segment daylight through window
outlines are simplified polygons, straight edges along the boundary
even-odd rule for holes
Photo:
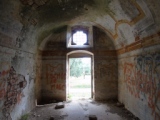
[[[85,33],[82,31],[77,31],[77,32],[73,34],[73,42],[77,45],[85,45],[83,44],[87,43],[87,37],[86,33]]]

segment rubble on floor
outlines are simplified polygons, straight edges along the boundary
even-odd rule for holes
[[[89,115],[89,120],[97,120],[97,117],[94,115]]]
[[[125,108],[122,104],[115,102],[107,102],[109,101],[104,102],[100,102],[89,99],[84,99],[82,100],[68,101],[57,103],[49,104],[41,106],[38,106],[30,113],[29,118],[28,120],[140,120],[127,110]],[[38,117],[39,116],[41,117]]]
[[[57,106],[56,104],[55,109],[60,109],[64,108],[64,103],[62,102],[58,103],[57,102]]]

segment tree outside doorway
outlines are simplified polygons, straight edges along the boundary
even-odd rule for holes
[[[70,71],[69,78],[69,93],[68,98],[71,99],[76,99],[87,98],[91,98],[91,59],[90,57],[86,57],[84,58],[69,58],[69,67]]]

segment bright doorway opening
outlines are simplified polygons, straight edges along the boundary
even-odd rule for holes
[[[69,87],[68,99],[76,100],[77,99],[83,99],[81,98],[87,99],[92,97],[92,92],[91,94],[92,90],[92,82],[91,77],[92,79],[91,57],[83,57],[81,58],[69,58],[69,79],[68,83]]]

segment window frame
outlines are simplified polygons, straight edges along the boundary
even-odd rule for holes
[[[82,25],[75,25],[73,26],[68,26],[67,33],[67,48],[86,48],[93,47],[93,31],[92,33],[93,29],[92,31],[92,26],[88,26],[84,25],[86,26]],[[83,31],[87,36],[87,42],[82,45],[78,45],[74,44],[73,39],[73,34],[74,34],[78,31]]]

